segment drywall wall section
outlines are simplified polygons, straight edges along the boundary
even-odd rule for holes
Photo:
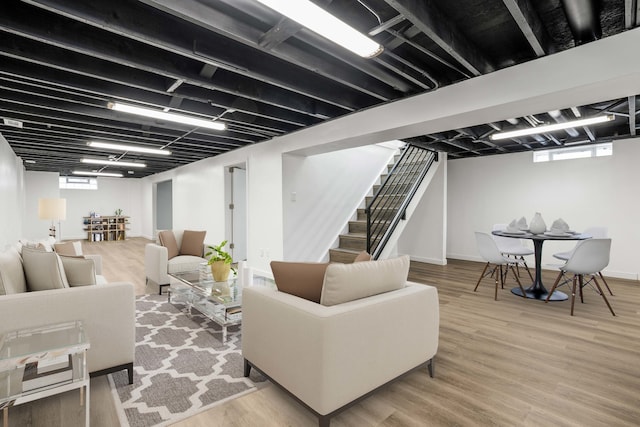
[[[115,214],[116,209],[122,209],[122,215],[131,217],[127,237],[141,236],[141,202],[140,198],[141,184],[139,179],[131,178],[111,178],[97,177],[98,190],[67,189],[59,190],[60,197],[67,199],[67,220],[62,222],[62,240],[76,240],[87,239],[87,234],[84,230],[83,217],[89,216],[91,212],[106,216]],[[56,178],[55,185],[59,185]]]
[[[22,233],[22,237],[31,240],[39,240],[48,236],[51,220],[40,220],[38,214],[39,198],[57,198],[62,197],[59,188],[59,174],[55,172],[28,171],[24,173],[25,179],[25,212]],[[69,204],[67,202],[67,219],[55,224],[57,231],[57,239],[65,239],[72,235],[66,227],[69,222],[70,215]],[[77,221],[81,223],[81,217]]]
[[[447,202],[447,161],[446,154],[440,153],[439,163],[433,163],[437,170],[425,192],[407,224],[398,242],[397,249],[398,254],[410,254],[412,260],[442,265],[446,264],[446,260]]]
[[[342,233],[358,207],[364,207],[364,197],[371,193],[372,186],[378,182],[397,149],[373,145],[307,157],[283,155],[283,204],[284,226],[284,259],[290,261],[305,261],[316,262],[328,259],[328,250],[335,245],[337,236]]]
[[[448,161],[448,258],[479,260],[473,231],[490,231],[494,223],[507,223],[524,215],[528,223],[536,212],[540,212],[548,227],[555,219],[562,218],[574,229],[579,231],[591,226],[607,226],[612,240],[611,261],[605,273],[620,278],[638,279],[640,266],[636,249],[640,234],[636,213],[640,210],[640,199],[638,195],[638,185],[640,173],[637,162],[640,157],[640,138],[613,142],[613,156],[539,163],[533,163],[531,152]],[[551,256],[555,252],[569,250],[576,242],[548,241],[543,246],[543,267],[560,263]]]
[[[22,238],[23,218],[25,212],[24,185],[24,170],[21,159],[17,157],[4,137],[0,133],[0,204],[3,208],[2,219],[2,223],[0,227],[0,250],[4,249],[6,246],[14,244],[18,239]]]

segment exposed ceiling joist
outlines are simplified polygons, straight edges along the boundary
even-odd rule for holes
[[[451,22],[439,11],[434,2],[427,2],[419,0],[384,0],[435,42],[439,46],[475,76],[491,72],[494,68],[486,59],[461,32],[457,30],[455,24]]]
[[[521,30],[537,56],[542,56],[554,52],[555,48],[546,29],[531,4],[529,0],[503,0],[505,5]]]

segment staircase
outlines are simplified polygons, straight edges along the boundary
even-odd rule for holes
[[[373,254],[381,240],[387,241],[390,227],[394,227],[403,216],[407,205],[432,162],[437,159],[436,153],[429,152],[426,156],[423,148],[412,146],[407,146],[402,154],[397,154],[387,168],[387,172],[380,176],[380,183],[373,186],[371,196],[366,196],[363,204],[367,208],[357,208],[356,219],[349,221],[347,234],[340,234],[339,239],[339,246],[329,251],[329,262],[352,263],[359,252],[366,250]],[[368,226],[370,221],[369,231],[370,235],[369,249],[367,240]],[[368,219],[367,207],[370,215]],[[416,150],[421,153],[416,155]],[[376,254],[380,253],[379,249]]]

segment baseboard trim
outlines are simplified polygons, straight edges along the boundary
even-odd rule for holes
[[[411,261],[413,261],[430,264],[439,265],[443,265],[441,266],[447,265],[447,259],[427,258],[414,256],[410,256]]]

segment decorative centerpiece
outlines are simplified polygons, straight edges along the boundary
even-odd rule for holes
[[[228,243],[226,239],[216,246],[207,246],[211,250],[205,254],[205,258],[210,256],[208,263],[211,267],[211,271],[215,282],[222,282],[227,281],[230,273],[230,271],[236,272],[234,268],[231,267],[233,260],[231,255],[227,252],[223,250],[224,246]]]
[[[541,234],[545,232],[547,228],[545,223],[540,213],[536,212],[530,223],[529,229],[531,233],[536,234]]]

